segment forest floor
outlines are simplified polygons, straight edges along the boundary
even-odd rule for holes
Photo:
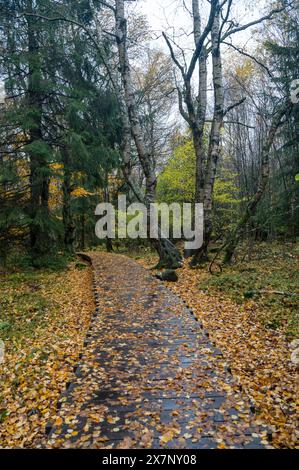
[[[274,447],[298,447],[299,437],[296,429],[299,409],[298,392],[298,371],[290,359],[292,352],[289,347],[290,341],[299,337],[299,297],[267,293],[253,295],[253,291],[259,290],[270,291],[282,291],[288,293],[299,293],[299,266],[298,247],[293,245],[274,245],[258,244],[250,253],[250,259],[242,260],[243,253],[238,262],[227,268],[220,274],[211,276],[208,264],[201,269],[190,269],[186,260],[183,268],[178,270],[179,279],[178,283],[166,283],[170,289],[184,299],[209,332],[211,338],[222,351],[229,363],[233,374],[242,388],[251,399],[259,422],[265,422],[270,426],[272,433],[271,439]],[[143,265],[149,268],[158,260],[149,252],[147,256],[132,255]]]
[[[0,273],[0,338],[5,342],[5,361],[0,366],[0,448],[33,447],[35,441],[44,436],[46,424],[51,420],[55,419],[57,403],[62,392],[73,376],[73,370],[77,363],[89,325],[94,305],[92,289],[92,269],[82,263],[73,263],[67,269],[59,272],[44,270],[14,270]]]
[[[92,258],[94,270],[96,301],[97,308],[87,338],[86,346],[73,383],[62,397],[60,412],[48,439],[43,445],[52,448],[176,448],[251,448],[268,447],[266,426],[257,426],[246,395],[242,393],[227,367],[221,351],[212,344],[207,333],[186,307],[182,300],[153,277],[150,272],[128,257],[106,253],[93,253]]]
[[[207,266],[198,270],[189,269],[187,263],[178,272],[180,280],[176,283],[163,283],[190,306],[208,334],[212,345],[221,350],[223,355],[222,362],[228,365],[242,397],[249,397],[255,420],[255,425],[267,425],[268,442],[275,447],[298,447],[298,436],[296,432],[296,420],[298,416],[298,377],[295,366],[291,363],[289,341],[298,337],[298,298],[274,294],[255,295],[252,291],[261,290],[298,293],[298,249],[293,246],[274,245],[270,248],[262,244],[250,253],[251,259],[238,262],[218,275],[211,276]],[[72,262],[67,269],[59,272],[29,269],[0,272],[0,337],[5,343],[5,362],[0,365],[0,447],[33,447],[44,437],[45,427],[49,422],[58,427],[63,424],[57,407],[61,394],[76,377],[74,371],[84,350],[84,341],[92,325],[92,314],[95,308],[92,287],[92,269],[83,263]],[[185,446],[183,439],[191,440],[189,445],[196,445],[199,430],[194,437],[187,428],[180,436],[177,427],[167,428],[162,423],[154,438],[150,429],[140,437],[145,446],[149,446],[153,439],[168,445],[171,436],[181,438],[181,445]],[[156,258],[149,252],[130,255],[147,268],[154,264]],[[118,416],[108,414],[108,422],[115,429],[119,428]],[[216,435],[217,446],[225,448],[229,442]],[[76,431],[69,427],[74,434],[72,438],[76,440]],[[147,271],[150,278],[156,271]],[[83,442],[88,443],[88,439],[83,435]],[[134,445],[131,437],[127,444]],[[198,354],[193,345],[193,354]],[[154,425],[148,413],[147,418]],[[136,304],[136,313],[140,313]]]

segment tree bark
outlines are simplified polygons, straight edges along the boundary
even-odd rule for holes
[[[142,130],[139,119],[129,61],[127,47],[127,24],[125,16],[124,4],[124,0],[115,0],[116,38],[117,43],[121,75],[124,92],[124,97],[130,130],[132,136],[136,147],[138,156],[145,178],[145,194],[143,198],[148,209],[155,199],[156,186],[157,182],[155,171],[151,159],[151,154],[147,149],[144,143]],[[168,240],[160,238],[151,240],[152,244],[156,250],[160,258],[159,265],[170,268],[179,266],[182,258],[179,252],[173,244]],[[128,143],[125,143],[125,149],[124,174],[133,190],[134,186],[129,171],[129,159]],[[128,139],[128,130],[125,138]],[[150,211],[148,210],[148,217],[150,217]],[[138,198],[142,195],[138,192]]]
[[[124,0],[116,0],[116,38],[118,49],[121,75],[124,91],[125,99],[130,125],[131,131],[138,155],[146,180],[146,198],[148,202],[154,202],[155,198],[156,180],[156,176],[151,166],[149,153],[145,147],[142,136],[142,131],[138,116],[132,79],[127,49],[127,25],[124,8]]]
[[[200,195],[200,202],[203,202],[204,210],[204,242],[202,247],[196,251],[190,264],[194,266],[208,260],[208,248],[211,239],[213,227],[212,213],[213,205],[213,195],[216,173],[220,152],[220,138],[221,128],[223,124],[224,108],[223,80],[222,71],[222,64],[220,46],[220,8],[217,8],[215,15],[211,32],[212,56],[213,85],[214,93],[214,114],[211,129],[207,160],[204,173],[204,177],[201,181],[197,181],[197,190]],[[203,98],[206,103],[206,93]]]
[[[48,254],[49,250],[49,235],[46,223],[49,218],[49,187],[48,164],[43,152],[39,152],[37,148],[31,148],[28,152],[30,159],[30,201],[29,214],[31,219],[30,228],[30,237],[31,251],[34,258]],[[42,111],[41,76],[41,67],[39,53],[39,47],[36,26],[36,19],[30,16],[27,17],[28,33],[28,67],[29,71],[28,78],[27,101],[30,112],[30,119],[32,123],[29,130],[29,145],[37,144],[41,144],[43,139],[42,130]],[[33,13],[33,1],[28,1],[28,11]]]
[[[63,193],[63,213],[64,235],[64,244],[66,252],[70,254],[74,254],[75,230],[75,226],[72,214],[71,205],[71,192],[72,188],[71,181],[71,174],[69,156],[69,151],[66,147],[63,151],[63,160],[64,168],[63,187],[62,186]]]
[[[214,87],[221,82],[222,86],[221,62],[219,42],[219,33],[220,29],[219,24],[220,8],[218,0],[212,0],[211,2],[209,18],[206,26],[202,32],[201,18],[198,0],[192,0],[192,12],[195,50],[193,54],[187,72],[179,62],[176,57],[170,41],[164,33],[164,37],[167,43],[173,61],[179,69],[181,73],[183,81],[183,94],[179,89],[179,105],[180,111],[183,117],[189,125],[191,129],[196,159],[196,171],[195,202],[203,204],[204,208],[204,216],[206,220],[204,227],[204,246],[200,249],[195,251],[191,263],[193,266],[207,260],[207,249],[210,239],[212,218],[210,213],[211,211],[211,200],[215,177],[214,173],[216,168],[218,159],[217,155],[218,149],[217,140],[218,122],[220,115],[220,92],[223,87],[215,89],[215,104],[217,100],[217,113],[215,108],[214,117],[208,154],[206,149],[204,135],[207,106],[207,68],[208,52],[204,42],[211,31],[212,33],[213,65],[213,71]],[[192,93],[192,87],[191,83],[196,63],[198,65],[199,79],[198,95],[195,99]],[[185,105],[185,110],[183,104],[183,100]]]
[[[109,177],[108,172],[106,172],[105,179],[104,198],[105,203],[110,203],[109,188]],[[106,238],[106,248],[107,252],[113,252],[113,246],[111,238],[107,237]]]
[[[131,153],[131,131],[130,124],[125,104],[123,104],[122,109],[122,114],[123,134],[121,150],[123,164],[122,169],[123,174],[126,181],[132,191],[138,202],[144,202],[144,195],[140,187],[134,180],[132,176]]]
[[[220,150],[220,137],[224,116],[236,106],[242,103],[244,98],[224,110],[223,93],[222,66],[221,62],[220,45],[227,38],[238,32],[245,30],[252,26],[273,18],[273,16],[285,10],[286,6],[272,10],[269,14],[242,26],[233,27],[231,23],[224,33],[224,28],[229,22],[230,11],[233,4],[232,0],[221,2],[217,0],[211,0],[209,16],[206,26],[202,29],[199,0],[192,0],[192,11],[195,48],[188,66],[182,64],[176,55],[172,43],[163,32],[173,62],[180,72],[182,78],[183,90],[178,89],[179,107],[182,116],[188,124],[192,132],[194,146],[196,157],[196,202],[203,203],[204,209],[204,243],[201,249],[197,251],[193,257],[191,264],[196,265],[208,259],[207,253],[212,231],[212,204],[214,185]],[[208,151],[206,152],[204,137],[204,126],[206,121],[207,91],[207,61],[209,53],[212,53],[214,101],[214,115],[211,128]],[[198,65],[199,73],[199,91],[196,99],[193,94],[191,82],[196,65]],[[207,37],[211,33],[211,44],[206,43]]]
[[[83,209],[83,213],[80,217],[81,228],[80,245],[80,249],[85,250],[85,216],[84,207]]]

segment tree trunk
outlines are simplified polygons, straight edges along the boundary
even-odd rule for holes
[[[29,130],[29,144],[31,147],[28,152],[30,159],[30,195],[29,214],[31,219],[30,230],[30,237],[31,251],[34,259],[48,254],[50,246],[49,229],[47,222],[49,219],[49,184],[48,165],[44,150],[39,152],[39,146],[42,145],[43,138],[42,133],[42,111],[41,76],[41,67],[39,53],[39,46],[37,37],[36,24],[37,20],[30,16],[27,17],[28,33],[28,65],[29,71],[28,78],[27,101],[30,114],[29,118],[32,123]],[[32,1],[28,2],[29,12],[33,11]]]
[[[203,31],[199,6],[199,0],[192,0],[192,11],[195,49],[186,72],[186,70],[176,57],[171,43],[163,32],[163,34],[171,54],[172,59],[181,72],[184,86],[183,94],[178,88],[179,100],[179,108],[183,117],[189,125],[192,132],[193,141],[196,158],[196,175],[195,202],[203,204],[205,221],[204,228],[204,244],[200,249],[195,251],[190,264],[194,266],[208,259],[207,250],[212,230],[212,220],[211,211],[214,182],[219,150],[219,141],[217,132],[220,136],[220,129],[223,113],[223,96],[220,45],[220,8],[218,0],[211,0],[211,5],[209,19]],[[210,31],[212,36],[213,76],[215,99],[214,117],[208,155],[207,157],[204,139],[204,131],[206,119],[207,101],[207,67],[208,51],[204,43]],[[196,64],[198,64],[199,80],[198,95],[196,100],[192,93],[191,81]],[[184,100],[186,111],[183,105]]]
[[[64,235],[64,244],[66,252],[70,254],[74,254],[75,230],[75,225],[73,219],[71,207],[71,174],[69,156],[69,151],[66,147],[63,151],[64,177],[63,182],[63,213]]]
[[[211,239],[213,227],[212,215],[213,203],[213,195],[216,173],[220,152],[220,136],[221,128],[223,124],[224,108],[223,79],[222,74],[222,64],[220,46],[220,9],[217,8],[211,32],[212,54],[213,81],[214,95],[214,114],[211,131],[207,160],[203,179],[196,181],[196,191],[204,207],[204,242],[201,248],[196,251],[190,264],[193,266],[200,264],[208,260],[208,248]],[[203,76],[204,80],[206,84],[206,77]],[[206,94],[204,98],[206,101]]]
[[[152,164],[150,152],[145,147],[142,130],[140,123],[136,105],[135,94],[131,74],[130,66],[127,49],[127,24],[124,9],[124,0],[115,0],[116,10],[115,8],[116,26],[116,39],[118,50],[121,75],[124,92],[124,98],[130,126],[130,130],[136,147],[138,156],[145,178],[145,192],[144,201],[148,209],[155,199],[156,186],[157,182],[154,168]],[[168,240],[159,238],[157,239],[151,239],[152,244],[158,254],[160,259],[159,264],[168,267],[178,267],[182,259],[180,254],[176,247]],[[128,168],[128,153],[126,153],[125,172],[125,176],[129,177]]]
[[[195,126],[192,127],[193,140],[196,157],[196,178],[195,201],[199,203],[203,203],[204,172],[204,167],[206,158],[204,140],[204,129],[206,117],[207,105],[207,53],[206,48],[203,44],[198,60],[198,77],[199,81],[198,86],[197,109],[195,113]],[[199,9],[199,0],[192,0],[193,23],[194,29],[194,39],[195,47],[197,46],[200,40],[202,31],[201,30],[201,19]]]
[[[123,104],[122,109],[122,115],[123,133],[122,146],[121,150],[123,163],[122,170],[125,179],[137,200],[140,202],[144,202],[144,195],[140,187],[134,180],[132,176],[131,153],[131,130],[130,123],[127,112],[126,106],[127,105]]]
[[[106,172],[105,179],[104,198],[105,203],[109,203],[110,202],[109,191],[109,181],[108,172]],[[113,246],[111,238],[110,239],[107,235],[106,240],[106,248],[107,252],[113,252]]]
[[[83,213],[80,217],[81,225],[81,231],[80,244],[80,248],[81,250],[85,250],[85,218],[84,207],[83,209]]]

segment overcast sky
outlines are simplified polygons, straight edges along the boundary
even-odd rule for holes
[[[183,36],[184,31],[188,34],[192,33],[192,21],[184,5],[191,10],[192,0],[139,0],[137,9],[147,16],[150,27],[158,36],[155,42],[157,47],[165,47],[164,40],[160,36],[162,31],[168,31],[170,35],[175,30],[177,34],[182,35],[180,40],[189,43],[187,34]],[[245,24],[260,17],[268,0],[259,0],[258,2],[251,0],[233,0],[232,16],[241,24]],[[252,36],[250,29],[245,32],[241,32],[234,36],[235,41],[250,48],[250,44]],[[207,1],[203,0],[201,10],[205,19],[209,11],[209,5]],[[190,45],[193,40],[192,36],[189,35]]]
[[[191,10],[192,0],[139,0],[138,3],[131,4],[129,8],[133,8],[147,16],[149,24],[150,30],[154,32],[154,39],[150,42],[150,47],[166,50],[165,51],[168,56],[169,51],[161,34],[164,30],[170,38],[175,34],[176,42],[185,50],[190,50],[186,55],[190,57],[191,52],[194,48],[193,29],[192,19],[184,5]],[[259,3],[254,0],[233,0],[233,6],[230,17],[241,26],[261,17],[265,12],[265,7],[269,0],[259,0]],[[233,43],[244,48],[248,51],[254,50],[257,45],[252,33],[255,26],[233,36]],[[201,0],[201,11],[205,25],[209,12],[209,4],[207,0]],[[223,47],[223,53],[233,53],[235,58],[235,53],[231,48]],[[208,82],[211,82],[211,63],[208,68]],[[209,84],[207,94],[211,96],[211,87]],[[196,85],[197,78],[197,74],[194,74],[194,85]]]
[[[150,46],[155,48],[164,49],[168,54],[168,50],[164,39],[161,35],[163,30],[171,37],[174,33],[177,43],[184,47],[185,51],[189,46],[192,50],[194,46],[192,32],[192,20],[183,4],[191,11],[192,0],[139,0],[138,2],[129,4],[129,8],[136,9],[148,18],[149,26],[153,33],[153,39]],[[237,20],[239,24],[245,24],[255,19],[260,17],[268,0],[233,0],[232,17]],[[234,35],[234,44],[244,47],[249,51],[256,45],[252,37],[252,28]],[[209,11],[209,4],[207,0],[201,0],[201,12],[204,18],[207,18]],[[3,96],[3,86],[0,79],[0,103]]]

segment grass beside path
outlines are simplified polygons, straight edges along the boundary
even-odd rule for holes
[[[73,369],[77,362],[90,321],[91,313],[94,307],[91,286],[92,275],[91,268],[77,263],[71,263],[67,269],[59,272],[43,270],[30,270],[0,273],[0,338],[5,344],[5,362],[0,365],[0,447],[33,447],[35,441],[44,435],[46,423],[55,416],[57,402],[61,393],[72,377]]]

